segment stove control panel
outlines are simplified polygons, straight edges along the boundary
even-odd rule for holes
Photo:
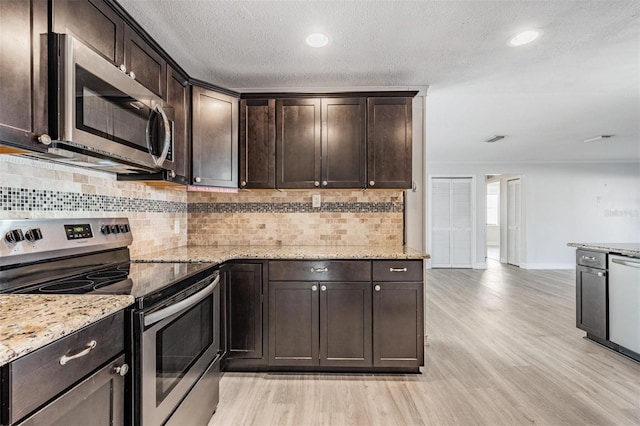
[[[126,247],[132,243],[131,229],[127,218],[89,218],[79,219],[12,219],[0,220],[0,266],[13,265],[24,262],[47,260],[52,258],[109,249]]]

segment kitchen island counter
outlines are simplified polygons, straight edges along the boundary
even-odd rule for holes
[[[163,251],[158,253],[139,256],[134,260],[142,262],[205,262],[222,263],[226,261],[237,259],[263,259],[267,260],[292,259],[429,259],[429,255],[421,251],[404,246],[265,246],[229,245],[231,246],[184,246]]]
[[[640,243],[567,243],[568,246],[580,249],[590,250],[609,253],[632,257],[640,257]]]
[[[132,304],[134,300],[133,296],[121,295],[43,295],[21,294],[0,295],[0,366],[10,362],[123,309]]]

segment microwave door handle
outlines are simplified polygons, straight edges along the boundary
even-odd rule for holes
[[[144,316],[144,326],[146,327],[152,325],[169,317],[185,310],[195,305],[210,295],[218,284],[220,279],[218,275],[214,281],[202,290],[195,294],[179,302],[153,313]]]
[[[153,156],[152,139],[151,141],[153,132],[152,133],[151,125],[153,121],[151,116],[147,124],[147,133],[146,131],[147,146],[153,158],[154,162],[157,166],[162,166],[167,156],[171,141],[171,129],[169,120],[166,114],[163,109],[160,105],[156,105],[153,111],[153,115],[156,113],[160,115],[163,121],[164,133],[164,139],[163,147],[160,157]]]

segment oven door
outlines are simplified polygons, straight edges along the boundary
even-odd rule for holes
[[[171,154],[173,141],[172,132],[173,109],[158,97],[132,78],[130,74],[121,71],[92,50],[70,35],[62,35],[57,38],[59,44],[58,75],[60,89],[58,103],[58,133],[55,148],[59,150],[69,150],[137,164],[150,170],[173,169]]]
[[[219,335],[220,307],[219,277],[217,273],[196,285],[206,285],[196,292],[185,297],[183,293],[177,295],[175,300],[158,308],[139,313],[138,324],[145,324],[139,348],[141,356],[139,386],[140,394],[136,396],[139,406],[139,417],[143,425],[162,425],[188,394],[191,389],[214,361],[220,349]]]

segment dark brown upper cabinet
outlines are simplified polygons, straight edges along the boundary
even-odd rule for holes
[[[365,184],[366,144],[366,123],[365,119],[366,109],[364,98],[329,98],[322,100],[322,145],[321,156],[322,176],[321,187],[326,188],[363,188]]]
[[[366,111],[364,98],[325,98],[323,99],[288,99],[278,100],[276,105],[277,115],[277,188],[364,188],[365,172],[366,135],[365,118]]]
[[[242,99],[240,109],[240,188],[275,188],[275,154],[276,124],[275,113],[275,99]]]
[[[192,85],[192,185],[234,188],[238,188],[238,116],[239,102],[237,98],[202,87]]]
[[[368,160],[367,169],[367,188],[411,188],[412,174],[412,97],[370,97],[367,101],[368,106],[367,153]]]
[[[166,100],[166,61],[130,26],[103,0],[54,0],[53,27],[54,32],[61,33],[70,33],[80,39],[115,65],[122,68],[126,73],[158,96]]]
[[[102,0],[53,0],[53,31],[57,33],[70,33],[91,47],[116,66],[124,65],[124,36],[126,24],[122,18],[108,5]]]
[[[124,40],[124,64],[128,75],[133,78],[155,94],[166,100],[166,80],[167,66],[165,60],[131,28],[125,25]]]
[[[167,100],[174,110],[174,121],[173,125],[174,135],[172,157],[174,164],[174,169],[175,175],[173,181],[185,184],[189,183],[191,158],[189,125],[190,95],[190,91],[187,82],[187,78],[169,66],[167,69]]]
[[[277,167],[276,180],[277,188],[288,189],[309,188],[320,187],[321,171],[320,163],[321,147],[321,104],[320,99],[283,99],[276,101],[276,121],[277,125],[276,136]]]
[[[46,59],[47,9],[47,0],[26,1],[22,0],[1,0],[0,5],[0,75],[0,144],[31,150],[44,151],[46,147],[37,140],[41,135],[48,133],[47,116],[47,63]],[[10,148],[0,146],[0,152],[13,152]]]

